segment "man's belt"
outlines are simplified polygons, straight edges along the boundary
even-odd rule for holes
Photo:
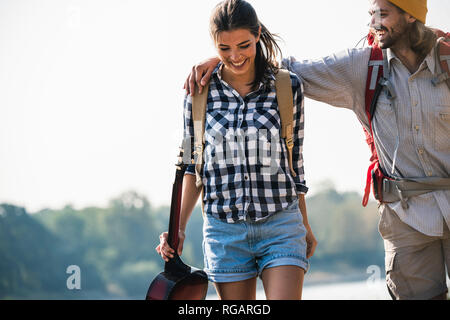
[[[405,210],[409,207],[407,203],[408,198],[428,193],[433,191],[442,190],[450,190],[450,178],[417,178],[413,179],[397,180],[393,180],[383,179],[383,186],[382,190],[383,194],[382,198],[384,203],[391,203],[401,201],[402,206]]]

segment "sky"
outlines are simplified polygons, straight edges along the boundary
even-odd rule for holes
[[[26,207],[32,213],[47,207],[57,209],[69,204],[76,208],[107,205],[109,200],[129,190],[134,190],[147,197],[154,207],[169,204],[177,154],[182,137],[183,117],[184,81],[193,65],[216,54],[208,31],[209,17],[218,0],[181,1],[117,0],[0,0],[0,201]],[[281,35],[283,54],[301,59],[317,58],[355,46],[366,33],[369,20],[367,0],[317,0],[313,1],[271,0],[252,0],[253,5],[262,23],[272,32]],[[338,190],[362,192],[370,156],[360,124],[351,112],[305,99],[305,133],[304,156],[307,183],[312,196],[331,181]],[[450,0],[428,0],[429,11],[427,25],[450,31]]]

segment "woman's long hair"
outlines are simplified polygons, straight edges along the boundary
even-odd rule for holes
[[[225,0],[217,5],[210,19],[210,33],[212,38],[216,41],[220,32],[227,31],[232,31],[238,29],[244,29],[248,30],[257,38],[261,26],[261,31],[260,40],[256,45],[255,70],[255,78],[251,85],[253,90],[257,89],[257,86],[262,82],[267,85],[270,81],[270,75],[277,73],[278,69],[277,56],[282,52],[275,39],[280,37],[269,32],[265,26],[260,22],[254,9],[249,3],[243,0]]]

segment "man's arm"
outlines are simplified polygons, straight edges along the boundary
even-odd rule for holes
[[[364,113],[364,101],[365,85],[367,80],[368,64],[370,56],[370,48],[364,48],[362,49],[349,49],[320,59],[299,61],[292,57],[282,60],[282,67],[297,74],[304,84],[305,94],[306,97],[335,106],[353,110],[361,117]],[[194,95],[194,90],[196,84],[199,88],[200,92],[210,77],[215,68],[220,61],[219,57],[212,57],[194,66],[184,85],[187,94]]]
[[[349,49],[320,59],[299,61],[292,57],[282,60],[283,67],[297,74],[304,83],[304,92],[306,97],[338,107],[350,109],[355,111],[364,107],[364,100],[365,86],[367,78],[368,64],[370,56],[370,48],[363,49]]]

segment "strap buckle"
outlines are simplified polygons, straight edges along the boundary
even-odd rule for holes
[[[204,148],[203,145],[198,145],[194,146],[194,152],[193,150],[194,159],[192,159],[192,164],[196,164],[201,163],[203,155]]]
[[[290,137],[285,139],[287,148],[290,150],[293,150],[294,146],[294,141],[293,137]]]
[[[403,197],[403,191],[397,186],[399,185],[395,185],[396,190],[399,196],[401,204],[403,209],[406,210],[410,207],[409,206],[407,202],[408,199]]]

